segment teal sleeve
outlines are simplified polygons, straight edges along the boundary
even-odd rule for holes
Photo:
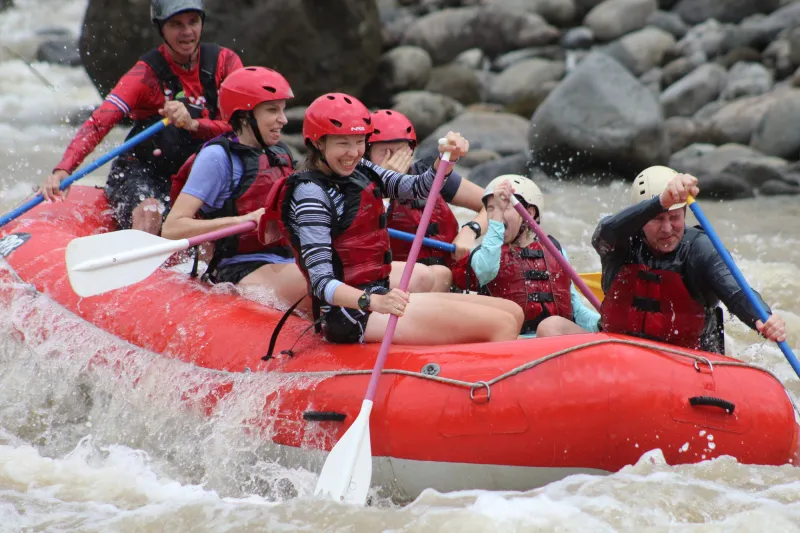
[[[477,277],[479,284],[482,286],[492,281],[497,275],[500,266],[501,252],[505,227],[503,223],[493,220],[489,220],[487,232],[480,247],[472,254],[471,266]]]
[[[574,283],[571,283],[571,287],[570,291],[574,322],[583,329],[589,332],[599,332],[599,323],[600,316],[598,312],[584,305],[584,304]],[[566,251],[562,250],[563,257],[568,261],[568,257]]]

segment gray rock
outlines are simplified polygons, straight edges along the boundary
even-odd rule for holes
[[[758,13],[770,13],[780,7],[780,0],[680,0],[674,8],[674,12],[690,25],[695,25],[710,19],[715,19],[721,22],[732,23],[738,23],[748,16]]]
[[[251,0],[206,0],[205,7],[210,15],[203,30],[203,41],[218,43],[239,52],[244,65],[268,65],[283,74],[292,85],[296,104],[307,104],[320,95],[333,90],[340,91],[360,97],[363,89],[373,76],[381,53],[381,27],[375,2],[360,0],[326,0],[322,2],[255,2]],[[136,62],[141,54],[161,42],[149,16],[149,1],[123,2],[116,0],[89,0],[85,14],[79,48],[87,73],[104,96]]]
[[[450,121],[463,112],[464,106],[457,101],[444,95],[435,94],[424,91],[411,91],[396,94],[393,99],[392,108],[406,115],[413,123],[419,140],[428,136],[437,128],[443,124]]]
[[[776,79],[781,80],[791,75],[794,71],[790,55],[790,45],[788,41],[784,39],[778,39],[769,44],[762,54],[762,61],[765,66],[773,70]]]
[[[800,27],[793,27],[788,33],[787,38],[789,45],[789,60],[794,67],[800,66]]]
[[[487,186],[491,180],[498,176],[506,174],[515,174],[528,175],[529,156],[528,152],[524,151],[516,154],[483,163],[477,166],[471,170],[468,176],[469,181],[483,188]]]
[[[565,32],[561,40],[561,47],[569,50],[580,49],[589,49],[594,43],[594,34],[590,28],[583,26],[572,28]]]
[[[392,95],[398,92],[424,89],[430,78],[432,69],[432,61],[428,53],[422,48],[411,46],[400,46],[390,50],[381,56],[374,77],[365,89],[364,103],[378,107],[385,107],[391,100]]]
[[[694,70],[697,66],[687,57],[680,57],[667,64],[663,69],[663,83],[665,87],[668,87]]]
[[[282,129],[282,134],[298,134],[302,133],[302,127],[306,110],[306,106],[297,106],[285,109],[284,113],[288,122]]]
[[[729,143],[718,147],[708,144],[693,144],[673,154],[669,159],[669,166],[677,171],[691,174],[700,179],[718,175],[732,163],[746,161],[760,161],[766,163],[772,162],[777,165],[780,160],[765,156],[760,152],[750,147],[733,143]]]
[[[707,64],[699,67],[686,76],[667,88],[661,95],[660,99],[665,117],[680,116],[692,116],[706,104],[716,99],[724,88],[727,78],[727,72],[717,64]]]
[[[671,34],[677,39],[683,38],[689,30],[689,28],[677,14],[665,11],[657,10],[650,15],[647,20],[647,25],[659,28]]]
[[[726,85],[720,96],[722,100],[733,100],[740,97],[749,96],[755,96],[767,93],[772,87],[774,83],[773,77],[771,72],[759,63],[739,62],[734,65],[728,73]]]
[[[556,171],[570,172],[584,168],[602,168],[625,174],[635,173],[651,165],[663,164],[668,155],[661,108],[652,92],[635,78],[619,63],[604,53],[594,52],[588,56],[550,94],[531,119],[529,143],[537,163]]]
[[[677,43],[676,47],[684,56],[689,57],[697,53],[702,53],[708,60],[717,56],[723,51],[723,44],[726,38],[726,27],[721,24],[717,21],[712,19],[690,28],[686,35]]]
[[[69,66],[81,66],[81,58],[76,41],[71,38],[61,38],[43,42],[38,48],[36,55],[37,61]]]
[[[665,121],[665,128],[669,144],[670,153],[676,153],[688,146],[698,143],[715,143],[719,140],[717,132],[713,130],[709,123],[692,118],[682,117],[671,117]]]
[[[409,9],[400,9],[394,12],[394,16],[383,23],[381,30],[383,45],[384,50],[393,48],[401,45],[402,40],[407,30],[418,18]]]
[[[502,4],[506,7],[516,8],[526,12],[538,14],[551,24],[562,27],[570,25],[575,18],[576,12],[575,0],[482,0],[479,2],[486,5],[491,4]]]
[[[762,185],[759,191],[760,194],[766,196],[789,195],[796,195],[800,194],[800,185],[793,185],[784,181],[774,180],[770,180]]]
[[[662,69],[656,67],[643,74],[639,79],[640,82],[653,92],[656,97],[660,96],[661,91],[663,75]]]
[[[754,188],[759,188],[768,182],[773,180],[784,181],[783,172],[787,167],[787,162],[783,159],[772,157],[760,157],[762,158],[740,160],[734,161],[726,166],[722,171],[729,175],[733,175],[744,181]]]
[[[700,109],[693,117],[694,119],[699,121],[710,120],[713,118],[716,113],[727,105],[727,102],[718,100],[708,103]],[[731,139],[727,139],[723,142],[731,142]]]
[[[590,28],[598,41],[610,41],[636,30],[643,28],[647,23],[648,18],[657,8],[657,0],[605,0],[590,11],[584,19],[584,25]]]
[[[761,53],[753,48],[745,47],[739,47],[731,50],[723,56],[717,58],[715,61],[726,69],[730,69],[734,65],[739,62],[760,62],[761,58]]]
[[[565,72],[564,63],[549,61],[542,59],[528,59],[510,67],[497,76],[492,84],[488,101],[503,104],[510,111],[529,118],[549,93],[553,86],[546,83],[561,80]]]
[[[797,160],[800,155],[800,116],[800,90],[794,90],[789,91],[777,100],[764,115],[753,134],[750,145],[766,154],[781,157],[788,159]]]
[[[438,139],[446,134],[449,130],[460,132],[470,143],[470,148],[491,150],[503,155],[509,155],[522,152],[527,150],[526,134],[528,129],[528,121],[516,115],[507,113],[495,113],[466,111],[451,121],[439,127],[421,143],[420,150],[427,155],[426,151],[435,151],[438,144]]]
[[[708,198],[730,200],[750,198],[755,196],[754,189],[751,185],[736,175],[723,170],[720,174],[710,175],[702,178],[698,178],[698,185],[704,198]]]
[[[504,7],[501,3],[487,6],[446,9],[434,12],[415,21],[408,29],[402,43],[420,46],[428,51],[436,64],[446,63],[453,60],[459,53],[472,48],[480,48],[491,57],[516,49],[548,44],[559,40],[560,32],[538,15]]]
[[[481,70],[488,67],[489,63],[488,59],[482,50],[478,48],[473,48],[463,52],[456,57],[453,62],[455,64],[461,65],[467,68],[475,70]]]
[[[538,47],[532,47],[513,51],[497,57],[493,63],[492,68],[497,71],[504,71],[514,65],[522,61],[535,58],[546,59],[556,61],[565,61],[565,55],[564,50],[559,46],[553,45]]]
[[[492,161],[502,158],[498,153],[491,150],[481,149],[472,150],[472,148],[466,155],[458,160],[458,165],[468,168],[473,168],[488,161]]]
[[[710,118],[711,125],[728,142],[749,145],[754,132],[769,109],[787,90],[776,90],[761,96],[742,98],[726,104]]]
[[[606,52],[616,59],[638,77],[651,69],[661,65],[666,55],[675,48],[676,41],[671,34],[654,27],[646,27],[646,28],[630,33],[608,47]]]
[[[456,100],[465,105],[480,101],[481,99],[482,84],[476,75],[474,71],[462,65],[456,64],[451,64],[434,68],[431,73],[430,79],[425,89],[426,91],[445,95]]]

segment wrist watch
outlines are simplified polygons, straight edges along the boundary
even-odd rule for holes
[[[473,221],[470,221],[462,225],[462,229],[464,227],[468,227],[474,231],[476,235],[476,239],[480,237],[482,233],[481,227],[477,222]]]
[[[370,294],[366,291],[358,298],[358,306],[360,310],[364,311],[368,311],[370,304]]]

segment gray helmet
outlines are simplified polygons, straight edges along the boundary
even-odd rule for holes
[[[202,19],[205,20],[204,0],[151,0],[151,18],[154,24],[160,27],[163,22],[176,15],[188,11],[196,11],[200,13]]]

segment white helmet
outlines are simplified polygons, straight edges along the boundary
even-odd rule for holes
[[[666,188],[669,183],[679,172],[664,166],[652,166],[642,171],[634,180],[631,190],[631,203],[636,204],[640,202],[649,200],[661,194]],[[686,206],[685,202],[672,205],[669,210],[674,210]]]
[[[532,206],[536,206],[540,218],[544,207],[544,201],[543,194],[535,183],[527,177],[515,174],[508,174],[495,177],[487,186],[482,197],[484,201],[489,196],[494,194],[494,188],[501,183],[507,180],[510,182],[514,191],[514,195],[519,197],[528,207]]]

